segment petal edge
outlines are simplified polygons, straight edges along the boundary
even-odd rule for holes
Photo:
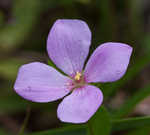
[[[16,81],[14,87],[15,92],[24,98],[31,101],[36,102],[48,102],[56,100],[63,97],[70,92],[66,84],[70,79],[67,77],[62,75],[53,68],[45,64],[39,62],[35,62],[27,64],[26,64],[20,67]]]
[[[84,73],[87,80],[87,82],[112,82],[117,80],[121,78],[125,73],[127,69],[132,51],[132,47],[129,46],[129,45],[121,43],[109,42],[101,45],[95,50],[87,63],[86,68],[85,66],[85,71]]]
[[[62,20],[57,20],[52,27],[49,33],[47,41],[47,49],[49,56],[51,59],[56,65],[59,68],[67,74],[70,75],[75,74],[76,71],[81,72],[86,58],[88,54],[91,41],[91,33],[89,28],[87,24],[83,21],[79,20],[61,19]]]

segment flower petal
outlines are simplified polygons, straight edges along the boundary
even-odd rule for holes
[[[131,47],[128,45],[120,43],[113,43],[109,42],[111,43],[105,43],[98,47],[94,52],[88,62],[85,68],[85,77],[87,82],[111,82],[115,81],[119,79],[123,76],[127,69],[132,51],[132,47]]]
[[[49,56],[51,59],[56,65],[58,67],[67,74],[70,75],[75,74],[76,71],[81,72],[86,58],[88,54],[91,40],[91,33],[89,29],[87,24],[85,22],[78,20],[67,20],[61,19],[63,20],[57,20],[54,24],[48,36],[47,43],[47,48]]]
[[[18,76],[15,83],[14,88],[17,93],[24,98],[35,102],[47,102],[56,100],[63,97],[71,91],[68,90],[67,83],[70,79],[62,75],[53,68],[49,66],[42,63],[37,62],[33,62],[33,63],[23,65],[19,70]]]
[[[103,95],[101,91],[96,87],[94,86],[88,85],[81,88],[75,89],[72,93],[72,94],[64,98],[62,102],[60,103],[58,107],[57,114],[60,120],[64,122],[77,123],[84,123],[88,121],[91,117],[97,110],[101,104],[103,100]]]

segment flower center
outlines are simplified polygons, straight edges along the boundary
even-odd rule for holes
[[[81,79],[82,74],[81,73],[77,71],[77,72],[74,78],[77,82],[78,81]]]
[[[68,87],[68,89],[75,90],[73,89],[80,88],[86,85],[86,82],[84,77],[82,73],[77,71],[75,75],[73,76],[72,77],[70,81],[66,84]]]
[[[83,87],[81,86],[85,85],[85,82],[83,74],[77,71],[73,79],[74,81],[73,82],[74,88]]]

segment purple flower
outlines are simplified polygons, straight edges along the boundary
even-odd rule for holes
[[[66,75],[63,75],[56,70],[52,67],[39,62],[35,62],[28,64],[22,66],[19,71],[15,84],[14,88],[17,93],[24,98],[36,102],[50,102],[64,97],[64,98],[58,107],[57,114],[59,119],[64,122],[79,123],[83,123],[88,121],[91,117],[97,110],[102,103],[103,99],[103,95],[100,89],[96,87],[91,85],[91,83],[98,82],[111,82],[115,81],[119,79],[123,76],[126,71],[130,58],[132,52],[132,48],[126,44],[109,42],[101,45],[96,49],[88,61],[83,71],[85,59],[86,60],[91,42],[91,33],[86,23],[80,20],[57,20],[54,24],[48,36],[47,45],[47,49],[50,59],[55,63],[57,67],[61,69]]]

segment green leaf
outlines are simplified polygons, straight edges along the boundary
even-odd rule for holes
[[[123,130],[128,129],[139,128],[147,126],[150,126],[150,117],[148,116],[144,116],[146,117],[137,117],[125,119],[120,120],[116,120],[112,121],[113,123],[113,128],[111,128],[115,131]]]
[[[74,126],[67,127],[61,128],[46,131],[38,132],[30,134],[28,135],[85,135],[86,133],[85,126],[74,125]]]
[[[100,107],[99,109],[94,116],[93,116],[91,120],[89,120],[88,125],[88,135],[98,135],[100,134],[105,135],[109,135],[110,133],[111,127],[111,123],[109,114],[104,107]]]
[[[93,132],[95,133],[91,135],[99,135],[100,132],[103,135],[109,135],[110,133],[111,127],[111,123],[110,118],[108,113],[104,107],[100,107],[100,108],[93,117],[90,121],[89,121],[92,127]],[[85,130],[87,126],[88,125],[72,125],[74,126],[64,127],[59,129],[47,130],[49,131],[36,132],[29,135],[61,135],[59,134],[64,135],[83,135],[87,134],[87,131]]]
[[[146,86],[144,86],[146,87],[141,89],[133,96],[131,96],[133,97],[129,99],[125,102],[126,103],[122,105],[118,110],[118,111],[115,112],[114,117],[115,118],[119,118],[124,116],[130,113],[137,104],[144,99],[150,95],[150,85]]]
[[[109,117],[108,113],[104,108],[100,108],[102,109],[101,112],[103,112],[103,118],[101,118],[102,122],[100,120],[96,125],[92,125],[93,127],[93,132],[94,130],[95,129],[97,130],[97,134],[95,134],[95,132],[91,135],[100,135],[98,134],[105,135],[109,134],[111,129],[113,130],[113,131],[117,131],[131,129],[141,128],[143,127],[150,126],[150,118],[149,116],[145,117],[137,117],[125,119],[117,120],[113,120],[111,121],[112,127],[113,128],[111,128],[110,121],[109,119],[104,116],[107,115]],[[56,129],[52,129],[45,131],[37,132],[29,134],[27,135],[85,135],[86,133],[87,125],[72,125],[74,126],[69,126],[61,128]],[[89,121],[92,122],[94,118],[92,118],[92,121],[91,120]],[[97,118],[96,121],[98,121]],[[96,123],[92,123],[93,124],[97,123],[95,122]],[[97,127],[95,128],[94,126],[95,126]],[[107,128],[107,132],[106,130]],[[107,114],[104,114],[105,113]],[[105,122],[106,121],[108,122]]]

